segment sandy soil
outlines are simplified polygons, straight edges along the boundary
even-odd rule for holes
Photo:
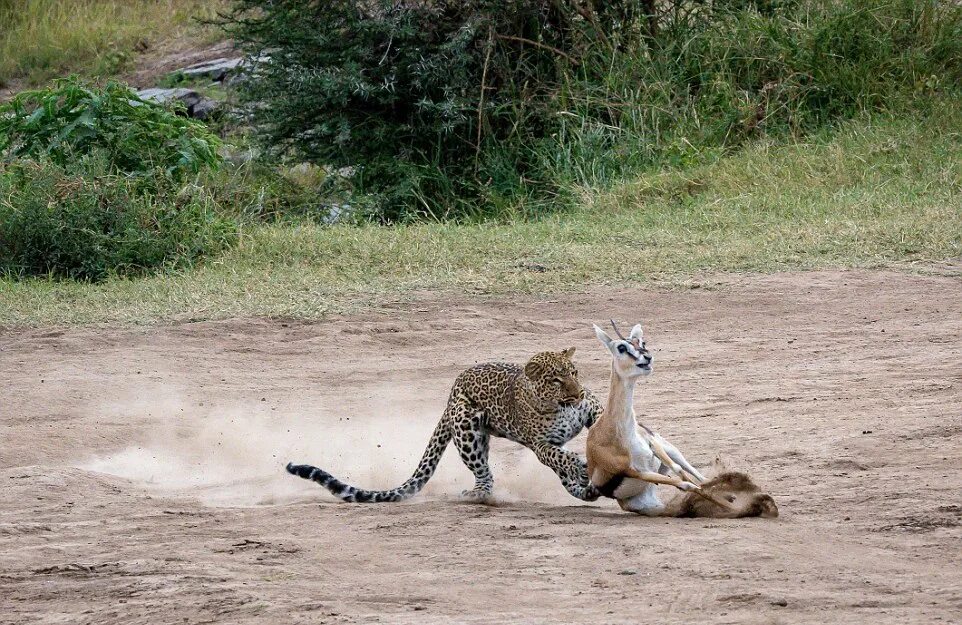
[[[250,320],[146,328],[6,329],[0,338],[0,622],[7,623],[594,623],[930,623],[962,620],[962,282],[958,278],[877,272],[825,272],[733,278],[711,290],[594,292],[551,299],[450,301],[433,296],[364,316],[314,323]],[[588,506],[570,498],[531,453],[504,442],[493,449],[499,507],[459,504],[454,496],[472,480],[451,451],[427,492],[406,504],[336,504],[313,485],[281,472],[287,459],[318,464],[367,487],[394,486],[412,470],[459,370],[486,359],[522,360],[537,350],[573,345],[587,386],[607,393],[607,359],[588,325],[612,317],[643,320],[657,368],[637,398],[639,412],[702,466],[719,454],[736,468],[747,468],[780,505],[779,520],[646,519],[624,514],[610,502]]]

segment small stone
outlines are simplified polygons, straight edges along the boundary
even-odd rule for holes
[[[619,572],[618,575],[629,576],[636,575],[638,571],[631,569],[626,569],[624,570]]]
[[[788,605],[788,604],[787,600],[783,599],[779,598],[781,599],[777,599],[770,601],[771,605],[784,607]]]
[[[179,70],[183,75],[191,77],[205,77],[217,82],[223,81],[229,74],[239,70],[245,60],[241,57],[235,58],[220,58],[200,63]]]
[[[184,88],[149,88],[137,92],[137,96],[144,100],[152,101],[156,103],[163,104],[174,100],[182,102],[189,109],[202,99],[199,93],[195,90]]]
[[[212,117],[219,112],[219,104],[213,100],[204,98],[199,101],[189,110],[191,117],[202,120],[206,120]]]

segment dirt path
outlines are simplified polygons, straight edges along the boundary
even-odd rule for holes
[[[962,283],[959,279],[848,271],[738,278],[715,290],[663,292],[641,290],[506,302],[430,298],[380,314],[313,324],[247,320],[138,328],[7,330],[0,338],[0,620],[4,623],[503,623],[929,623],[962,621]],[[539,349],[577,346],[576,358],[588,387],[607,392],[607,361],[588,324],[612,317],[644,320],[657,370],[640,394],[639,411],[702,466],[719,453],[737,467],[748,468],[781,505],[779,520],[722,521],[645,519],[623,514],[613,504],[584,505],[570,498],[530,453],[502,443],[493,450],[499,507],[477,507],[452,500],[471,478],[451,452],[426,494],[400,505],[356,506],[333,503],[313,485],[281,473],[286,459],[316,463],[365,486],[393,486],[413,469],[458,371],[475,362],[498,358],[519,361]]]

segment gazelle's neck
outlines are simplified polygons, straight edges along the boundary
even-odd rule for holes
[[[633,410],[633,393],[636,381],[634,378],[625,379],[619,376],[613,363],[610,380],[610,387],[607,406],[605,413],[611,420],[613,425],[623,432],[635,431],[637,427]]]

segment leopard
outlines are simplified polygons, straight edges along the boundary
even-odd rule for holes
[[[579,373],[572,360],[576,348],[571,347],[558,352],[546,351],[535,354],[524,365],[502,362],[485,362],[466,369],[457,376],[452,386],[445,409],[413,474],[401,486],[388,490],[367,490],[344,483],[326,471],[313,465],[288,463],[285,469],[291,474],[317,483],[344,502],[361,503],[399,502],[412,497],[422,490],[434,473],[446,448],[453,441],[461,460],[474,475],[474,487],[460,494],[463,501],[493,504],[494,478],[488,461],[491,436],[500,437],[522,445],[533,451],[539,461],[554,471],[569,494],[583,501],[596,501],[601,494],[588,478],[586,460],[564,446],[586,428],[590,428],[604,410],[599,399],[579,382]]]

